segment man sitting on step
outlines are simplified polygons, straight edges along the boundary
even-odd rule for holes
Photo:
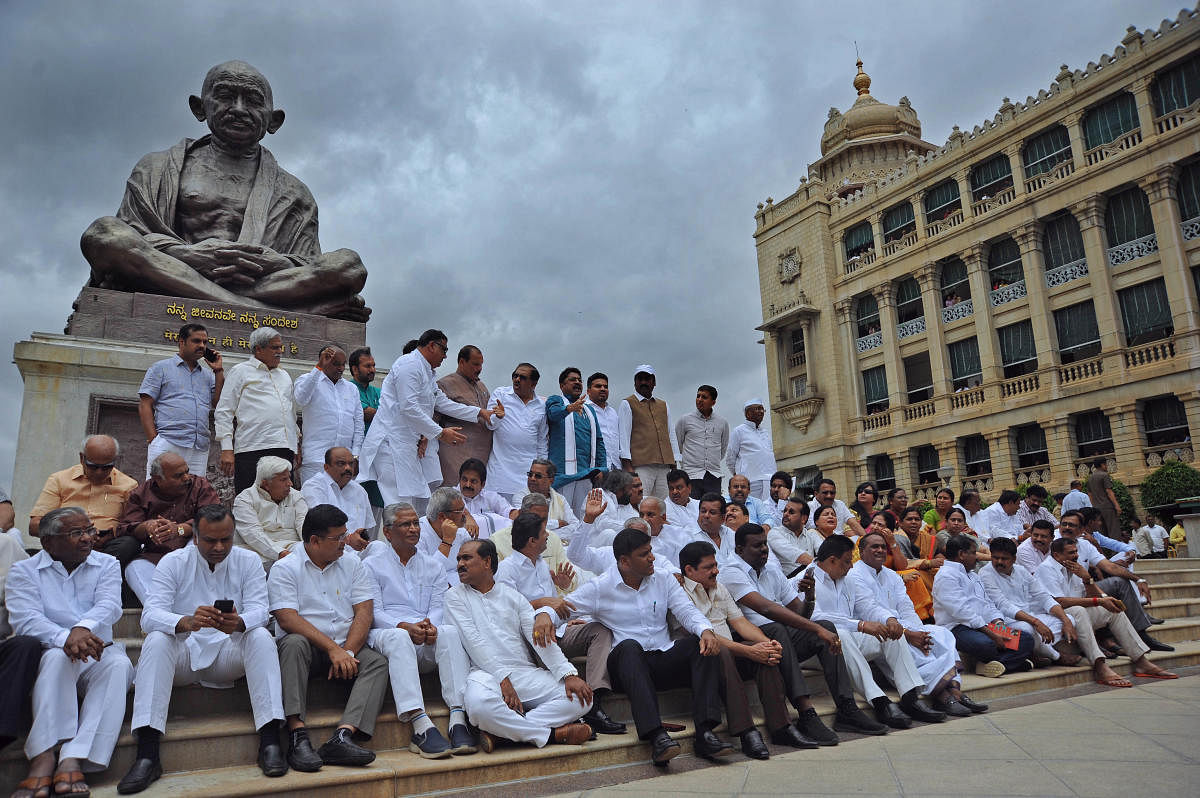
[[[354,737],[370,738],[388,686],[388,663],[386,657],[365,645],[373,620],[373,589],[371,576],[358,556],[344,556],[347,516],[332,504],[310,508],[304,520],[303,543],[275,562],[268,579],[270,610],[276,620],[284,708],[290,740],[288,763],[293,769],[306,772],[318,771],[325,764],[365,766],[375,759],[375,753],[356,744]],[[312,748],[305,722],[309,681],[315,676],[354,682],[340,722],[330,739],[317,750]]]
[[[1016,563],[1017,545],[1011,538],[995,538],[990,549],[992,559],[978,573],[989,597],[1004,614],[1015,619],[1011,626],[1029,635],[1034,642],[1034,665],[1041,667],[1059,661],[1062,655],[1052,644],[1063,635],[1063,626],[1071,622],[1061,608],[1028,569]],[[1068,656],[1062,664],[1073,665],[1077,658]]]
[[[1176,679],[1177,675],[1159,667],[1146,658],[1149,648],[1138,635],[1125,614],[1120,600],[1104,594],[1087,570],[1078,560],[1078,544],[1067,536],[1052,541],[1051,556],[1038,567],[1036,577],[1042,585],[1066,611],[1071,621],[1063,623],[1063,636],[1069,643],[1073,637],[1092,667],[1094,680],[1103,685],[1115,687],[1131,687],[1132,683],[1121,677],[1108,666],[1105,652],[1096,641],[1095,630],[1107,627],[1131,661],[1133,675],[1159,679]]]
[[[477,743],[467,726],[463,695],[470,666],[455,626],[443,624],[443,599],[448,586],[445,554],[418,551],[423,528],[413,505],[401,502],[383,508],[383,539],[371,542],[362,561],[373,578],[373,626],[367,643],[388,658],[391,685],[399,719],[412,724],[411,751],[425,758],[435,759],[475,752]],[[419,675],[436,669],[439,674],[442,696],[450,712],[447,740],[426,713]]]
[[[229,509],[214,503],[197,508],[193,525],[192,544],[164,555],[155,569],[141,617],[141,626],[146,635],[137,667],[131,728],[137,740],[137,757],[117,788],[120,794],[139,793],[162,775],[158,743],[165,730],[173,685],[201,684],[207,687],[229,688],[237,678],[245,677],[256,728],[260,734],[258,764],[265,776],[276,777],[286,774],[287,765],[280,747],[280,726],[284,717],[277,650],[266,625],[269,618],[266,578],[259,558],[250,550],[233,545],[234,521]]]
[[[457,560],[460,583],[451,587],[445,595],[445,611],[448,621],[457,628],[472,665],[465,692],[465,705],[472,723],[481,730],[480,744],[486,753],[494,750],[496,737],[530,743],[540,748],[550,743],[581,745],[591,737],[591,728],[577,720],[591,708],[592,692],[553,640],[537,641],[534,637],[534,611],[528,600],[510,586],[494,581],[499,562],[494,544],[489,540],[471,540],[461,546]]]

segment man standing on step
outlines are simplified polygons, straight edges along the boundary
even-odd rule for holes
[[[155,570],[141,617],[141,628],[146,634],[137,668],[131,729],[137,740],[136,760],[117,788],[120,794],[140,793],[163,774],[159,756],[159,741],[165,731],[173,685],[196,684],[218,688],[231,688],[235,680],[245,676],[256,729],[260,734],[258,764],[267,777],[284,776],[288,766],[280,747],[279,732],[284,717],[277,650],[266,625],[269,618],[266,577],[259,558],[250,550],[233,545],[234,520],[229,510],[218,503],[197,508],[192,538],[195,543],[164,555]]]
[[[666,401],[653,397],[656,382],[655,369],[646,363],[635,368],[634,393],[618,404],[619,436],[619,449],[623,468],[627,471],[637,471],[642,478],[645,493],[666,499],[668,495],[667,473],[676,467],[680,459],[678,444]]]
[[[460,584],[451,587],[445,597],[446,617],[458,630],[472,666],[465,692],[465,705],[471,720],[481,731],[480,746],[489,754],[495,747],[495,737],[530,743],[540,748],[550,743],[581,745],[591,737],[591,728],[577,719],[591,708],[592,692],[553,640],[538,642],[534,636],[534,610],[528,601],[512,587],[494,581],[498,565],[497,551],[490,540],[470,540],[461,547],[457,559]],[[530,655],[534,650],[540,663]]]
[[[326,764],[363,766],[375,760],[375,753],[356,744],[354,737],[370,739],[388,687],[388,663],[386,657],[365,645],[373,620],[373,589],[371,577],[358,556],[343,557],[347,535],[345,513],[330,504],[311,508],[304,520],[302,544],[272,566],[268,582],[270,610],[275,617],[284,706],[290,741],[287,763],[296,770],[312,773]],[[305,723],[309,681],[314,676],[354,682],[342,718],[330,739],[317,750],[313,750]]]

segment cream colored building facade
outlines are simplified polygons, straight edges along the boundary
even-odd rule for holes
[[[922,140],[920,122],[907,97],[894,106],[873,99],[861,62],[853,84],[859,96],[845,114],[831,108],[817,159],[794,194],[758,205],[755,234],[775,450],[779,467],[811,480],[817,472],[834,479],[848,502],[855,483],[869,479],[908,490],[910,498],[931,497],[939,467],[954,489],[977,488],[989,502],[1004,488],[1039,482],[1054,494],[1088,473],[1098,457],[1131,488],[1166,459],[1194,460],[1193,438],[1200,430],[1200,13],[1193,9],[1151,31],[1128,30],[1115,51],[1082,69],[1063,68],[1049,88],[1014,104],[1006,98],[994,118],[966,133],[956,127],[943,147]]]

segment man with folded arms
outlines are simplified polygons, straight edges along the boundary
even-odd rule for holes
[[[661,720],[656,690],[690,684],[695,733],[695,752],[708,759],[729,755],[733,747],[712,731],[721,722],[719,645],[711,625],[684,592],[672,574],[655,569],[650,537],[639,529],[620,530],[611,545],[616,565],[571,594],[572,618],[590,617],[612,630],[614,647],[607,661],[614,688],[628,695],[639,739],[651,741],[653,764],[665,765],[680,752],[679,744],[668,735]],[[673,641],[670,637],[667,621],[668,609],[688,635]]]
[[[238,494],[233,501],[233,514],[235,521],[235,544],[252,550],[258,555],[264,567],[270,569],[274,563],[300,547],[303,540],[302,531],[309,507],[301,492],[292,487],[291,463],[283,458],[267,455],[257,461],[255,483]]]
[[[591,728],[577,719],[590,709],[593,694],[552,638],[534,639],[535,610],[517,590],[494,580],[498,565],[496,550],[490,540],[471,540],[463,545],[456,558],[460,583],[449,588],[444,599],[447,621],[457,628],[471,665],[465,692],[465,706],[473,724],[481,730],[480,744],[486,753],[494,750],[496,737],[532,744],[540,748],[550,743],[581,745],[591,737]],[[541,608],[539,614],[553,613],[550,608]],[[537,653],[537,661],[530,654],[531,649]]]
[[[5,587],[6,602],[15,634],[35,637],[44,649],[31,699],[33,720],[23,748],[30,761],[29,775],[17,788],[43,794],[54,788],[60,794],[88,793],[83,771],[99,771],[107,768],[120,731],[134,669],[121,645],[113,643],[112,626],[122,614],[120,565],[115,557],[92,550],[97,530],[81,507],[65,507],[47,511],[41,518],[39,533],[43,549],[38,555],[12,565]]]
[[[1130,660],[1134,676],[1159,679],[1177,679],[1177,675],[1159,667],[1147,659],[1149,648],[1140,638],[1128,618],[1124,615],[1121,601],[1102,592],[1087,570],[1078,560],[1078,543],[1069,537],[1061,537],[1051,543],[1051,556],[1037,568],[1036,577],[1044,587],[1066,611],[1073,623],[1073,630],[1064,623],[1064,637],[1069,638],[1073,632],[1075,640],[1092,667],[1095,682],[1114,687],[1131,687],[1132,683],[1121,677],[1108,666],[1105,652],[1096,641],[1095,630],[1107,627]]]
[[[945,714],[932,708],[922,695],[924,681],[919,674],[897,618],[877,605],[867,592],[859,600],[853,583],[846,578],[852,566],[854,542],[844,535],[832,535],[823,542],[817,553],[817,567],[813,570],[815,602],[812,619],[834,623],[842,644],[843,654],[856,689],[872,704],[879,722],[896,729],[910,728],[913,718],[928,723],[944,722]],[[898,708],[875,682],[868,661],[879,661],[901,695]]]
[[[332,505],[319,505],[311,509],[304,520],[303,544],[272,566],[268,580],[270,610],[277,623],[276,634],[282,680],[284,708],[290,740],[288,762],[293,769],[306,772],[318,771],[324,764],[365,766],[375,759],[375,753],[356,744],[353,737],[370,738],[388,686],[388,659],[365,645],[373,620],[373,588],[371,576],[358,556],[343,557],[347,534],[345,514]],[[308,683],[313,676],[354,681],[341,721],[331,738],[317,750],[313,750],[305,724]]]
[[[801,663],[815,655],[820,662],[828,688],[837,708],[835,724],[839,729],[873,735],[886,734],[886,727],[873,720],[859,709],[853,695],[852,682],[842,650],[842,642],[832,622],[810,620],[811,604],[802,601],[793,585],[787,580],[778,564],[771,561],[766,532],[757,524],[743,524],[735,534],[735,556],[722,565],[720,578],[738,603],[749,620],[782,646],[781,671],[789,699],[800,715],[795,726],[804,737],[821,745],[832,746],[838,743],[838,736],[822,723],[812,705],[811,694],[801,670]]]
[[[339,508],[348,516],[347,528],[353,533],[350,539],[353,548],[360,549],[365,548],[369,538],[373,537],[377,526],[366,489],[354,479],[356,468],[355,458],[348,448],[337,446],[328,449],[323,453],[324,467],[304,479],[300,493],[309,507],[325,504],[330,504]]]
[[[974,701],[960,691],[955,638],[947,628],[924,623],[917,614],[901,577],[885,565],[888,558],[889,546],[883,534],[869,530],[859,541],[860,560],[853,565],[847,578],[855,587],[856,596],[873,599],[886,619],[885,626],[894,632],[898,629],[909,646],[911,655],[935,708],[955,718],[988,711],[988,706]]]
[[[1063,610],[1040,584],[1029,570],[1015,562],[1017,545],[1010,538],[997,538],[991,550],[992,560],[980,570],[979,576],[989,597],[1006,616],[1014,618],[1013,627],[1029,635],[1034,642],[1035,664],[1040,667],[1060,659],[1060,652],[1051,645],[1063,634],[1064,626],[1070,623]]]
[[[990,624],[1011,624],[1015,619],[1004,615],[988,595],[985,586],[974,571],[977,561],[977,543],[968,535],[956,535],[946,542],[945,561],[935,576],[932,594],[936,623],[949,629],[955,638],[958,649],[975,658],[977,675],[996,678],[1006,673],[1032,670],[1032,662],[1029,657],[1034,645],[1031,634],[1020,633],[1017,649],[1006,648],[1004,635]]]
[[[399,719],[412,725],[411,751],[429,760],[476,752],[476,740],[467,727],[463,693],[469,668],[456,628],[443,624],[443,598],[448,585],[445,555],[417,551],[422,529],[414,507],[406,502],[386,506],[383,517],[384,540],[371,542],[362,560],[373,580],[373,625],[367,644],[387,657],[393,694]],[[443,698],[450,711],[448,742],[426,714],[419,676],[437,668]]]
[[[194,521],[193,544],[169,553],[158,563],[141,617],[141,626],[146,635],[138,662],[131,728],[137,740],[137,758],[117,788],[120,794],[140,793],[163,774],[158,751],[160,739],[165,730],[173,685],[200,684],[207,687],[229,688],[237,678],[246,677],[255,726],[260,734],[258,764],[265,776],[276,777],[286,774],[287,764],[280,747],[279,730],[284,717],[278,656],[271,635],[267,630],[268,612],[267,583],[260,560],[251,551],[233,546],[234,520],[228,509],[218,503],[198,507]]]
[[[723,696],[729,732],[740,738],[742,753],[751,758],[764,760],[769,758],[769,751],[754,723],[743,680],[752,676],[755,680],[772,743],[799,748],[816,748],[818,744],[803,737],[789,721],[783,681],[778,667],[782,656],[782,646],[769,638],[744,616],[726,587],[718,582],[719,567],[716,560],[716,549],[705,541],[691,541],[679,552],[683,587],[688,596],[713,626],[720,649]]]
[[[544,646],[547,640],[555,640],[566,657],[586,656],[586,682],[593,692],[592,708],[582,719],[598,733],[624,734],[626,726],[612,720],[601,707],[601,700],[611,689],[607,660],[612,648],[612,632],[596,621],[565,623],[571,613],[572,605],[570,601],[559,596],[557,590],[570,582],[570,576],[560,574],[557,586],[541,553],[546,549],[549,534],[542,519],[534,513],[521,513],[512,525],[512,553],[501,562],[495,580],[515,589],[527,599],[534,610],[551,609],[552,613],[540,612],[536,615],[533,633],[535,642]],[[609,550],[608,565],[614,564]],[[578,533],[572,544],[579,538]]]

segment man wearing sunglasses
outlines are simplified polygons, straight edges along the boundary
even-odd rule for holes
[[[502,410],[488,425],[494,432],[492,450],[487,463],[492,489],[511,502],[518,500],[516,496],[525,486],[529,463],[536,458],[547,458],[549,430],[546,414],[546,399],[535,392],[541,375],[532,364],[523,362],[516,366],[511,375],[511,387],[505,386],[495,389],[488,404],[489,409]]]
[[[32,536],[38,537],[41,518],[51,510],[71,506],[82,507],[98,531],[93,543],[94,550],[114,556],[120,561],[122,569],[140,553],[142,543],[130,534],[117,534],[118,523],[128,496],[139,483],[115,467],[119,449],[117,441],[108,435],[93,435],[86,438],[81,445],[79,464],[52,474],[48,477],[41,493],[31,512],[29,531]]]

